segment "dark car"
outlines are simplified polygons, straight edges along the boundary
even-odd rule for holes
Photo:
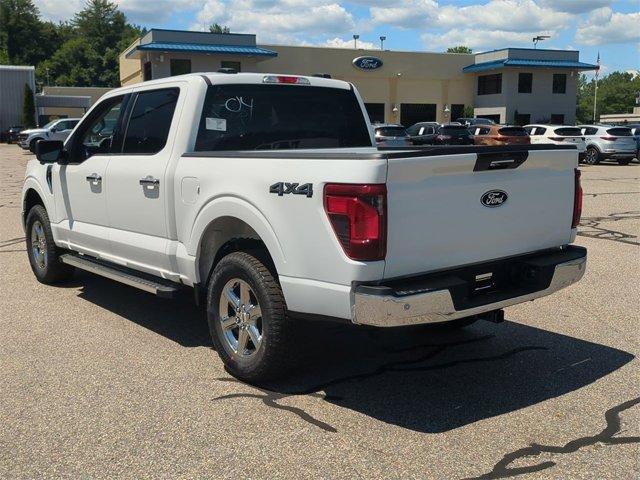
[[[463,125],[457,125],[448,124],[437,127],[436,134],[434,141],[434,145],[473,145],[474,143],[473,137],[467,127]]]
[[[24,128],[23,126],[19,126],[15,125],[17,126],[12,126],[8,129],[7,134],[7,143],[9,144],[17,142],[18,135]]]
[[[406,129],[412,143],[415,145],[430,145],[434,144],[437,135],[436,131],[439,126],[439,124],[435,122],[419,122]]]
[[[623,125],[631,129],[633,135],[636,141],[636,157],[639,161],[640,159],[640,124],[631,124],[627,125]]]
[[[485,118],[478,118],[462,117],[455,120],[456,122],[466,126],[483,125],[492,125],[496,123],[493,120]]]

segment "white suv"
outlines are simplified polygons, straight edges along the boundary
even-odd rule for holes
[[[35,152],[35,145],[38,140],[57,140],[64,141],[71,133],[80,120],[79,118],[66,118],[53,120],[42,127],[24,130],[18,135],[18,144],[21,148]]]
[[[605,159],[612,159],[617,161],[621,165],[628,165],[636,154],[636,142],[630,128],[626,127],[607,125],[582,125],[578,127],[586,139],[587,149],[585,156],[585,163],[590,164],[596,164]]]
[[[552,144],[566,145],[571,143],[575,144],[578,151],[580,161],[585,157],[586,147],[585,139],[582,135],[581,130],[577,127],[558,125],[531,124],[524,127],[529,134],[531,144],[551,143]]]

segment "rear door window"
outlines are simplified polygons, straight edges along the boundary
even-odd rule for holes
[[[613,128],[607,129],[607,133],[608,135],[617,136],[632,136],[631,131],[629,128],[625,127],[622,127],[618,128]]]
[[[504,127],[499,129],[499,134],[505,136],[526,136],[528,135],[525,129],[521,127]]]
[[[352,90],[296,85],[229,84],[209,86],[206,95],[195,145],[195,151],[288,149],[352,147],[371,147],[371,137],[360,105]]]
[[[138,93],[127,125],[122,154],[154,154],[162,150],[165,146],[179,94],[179,88],[169,88]]]

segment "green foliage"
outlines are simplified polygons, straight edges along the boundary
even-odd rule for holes
[[[630,113],[635,105],[635,99],[640,91],[640,75],[634,78],[632,74],[624,72],[614,72],[606,76],[600,78],[598,82],[596,122],[601,114],[624,113]],[[578,82],[577,110],[576,114],[578,123],[589,123],[593,121],[593,109],[595,82],[594,78],[588,81],[586,75],[580,75]]]
[[[225,34],[229,34],[230,32],[230,28],[226,26],[223,26],[217,23],[214,23],[209,26],[209,29],[210,33]]]
[[[51,83],[56,85],[79,86],[99,86],[114,87],[119,86],[119,54],[136,38],[144,34],[144,30],[137,26],[128,23],[124,14],[117,9],[117,5],[109,0],[88,0],[83,10],[77,13],[70,22],[57,24],[40,20],[39,13],[32,0],[0,0],[0,63],[35,65],[37,77],[42,84],[46,79],[48,70]]]
[[[457,53],[470,54],[472,53],[472,49],[470,47],[461,45],[460,46],[456,46],[447,48],[446,53]]]
[[[474,107],[471,105],[465,105],[463,113],[463,117],[468,118],[474,118],[475,116]]]
[[[31,127],[35,127],[36,124],[35,119],[35,112],[34,93],[28,84],[25,84],[23,102],[22,125],[28,128]]]

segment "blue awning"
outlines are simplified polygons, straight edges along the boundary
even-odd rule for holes
[[[175,52],[181,52],[207,54],[219,54],[276,57],[277,52],[254,46],[222,45],[194,43],[162,42],[151,42],[151,43],[139,45],[129,53],[130,54],[136,51],[152,51]]]
[[[463,68],[463,72],[467,73],[484,71],[488,70],[512,67],[539,68],[556,68],[582,70],[596,70],[600,67],[596,65],[585,63],[579,61],[565,60],[543,60],[521,59],[514,59],[502,59],[494,61],[473,64]]]

